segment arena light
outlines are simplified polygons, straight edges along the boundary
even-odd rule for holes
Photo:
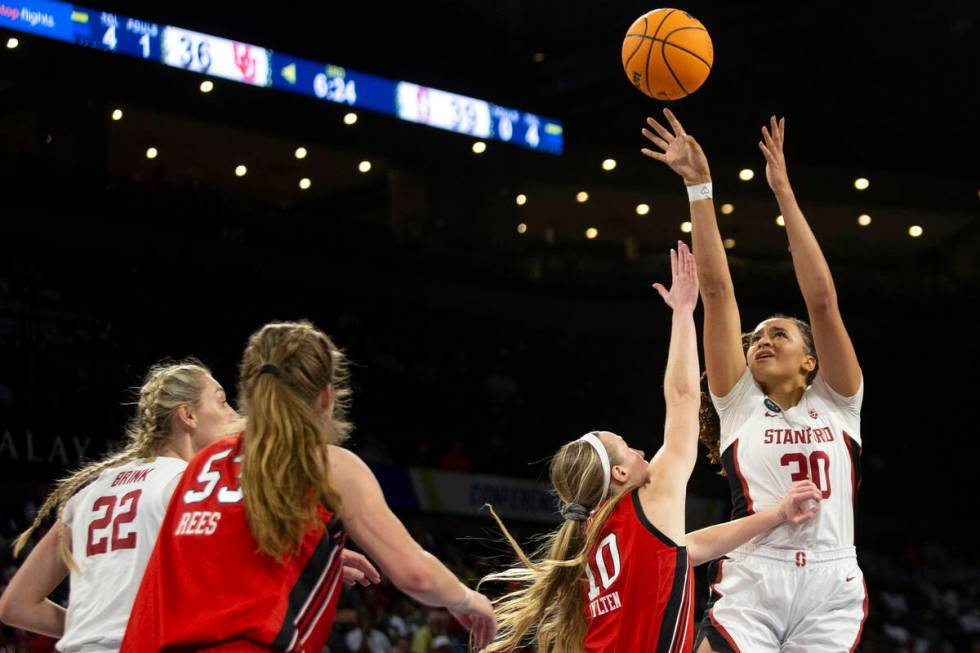
[[[294,153],[296,159],[303,159],[307,157],[308,152],[306,148],[301,146],[296,149]]]
[[[543,62],[545,57],[544,53],[540,52],[536,52],[532,54],[532,61],[535,63],[539,63]]]
[[[922,227],[917,225],[914,225],[909,228],[908,232],[911,237],[916,238],[922,236],[924,231]]]
[[[524,223],[519,223],[517,226],[517,230],[518,234],[525,234],[527,230],[527,225]]]
[[[19,45],[19,41],[16,37],[12,37],[7,40],[6,45],[6,49],[16,49]]]
[[[153,147],[149,147],[146,151],[146,158],[150,159],[154,159],[158,157],[158,152],[157,148]]]
[[[487,144],[483,141],[477,141],[473,143],[472,148],[473,153],[477,154],[481,154],[485,152],[487,148]]]
[[[689,221],[684,221],[683,223],[682,221],[680,228],[683,233],[691,233],[692,229],[692,223]]]
[[[343,121],[345,125],[352,125],[356,123],[358,119],[358,114],[351,112],[344,114]]]
[[[244,177],[247,173],[247,166],[239,164],[241,165],[236,166],[235,171],[235,175],[238,177]]]
[[[302,178],[299,182],[299,188],[302,190],[308,190],[311,186],[311,180],[308,178]]]
[[[637,215],[644,216],[650,213],[650,206],[645,203],[641,203],[636,206],[635,210]]]
[[[210,80],[203,80],[200,85],[200,92],[206,94],[211,92],[214,88],[214,83]]]
[[[516,196],[515,201],[518,206],[522,206],[526,204],[527,202],[527,197],[525,194],[521,193]]]
[[[597,237],[599,233],[598,229],[593,227],[588,227],[585,232],[586,239],[592,240]]]
[[[124,114],[122,110],[117,108],[112,111],[111,116],[112,121],[118,121],[122,119]]]
[[[775,220],[776,224],[781,227],[785,227],[785,221],[783,216],[778,214]]]
[[[730,203],[723,203],[720,208],[721,213],[725,215],[729,215],[733,213],[735,209],[734,205]]]
[[[860,226],[865,227],[871,224],[871,215],[863,214],[858,217],[857,221]]]
[[[584,191],[579,191],[576,195],[576,201],[579,203],[584,203],[588,201],[589,197],[588,192]]]
[[[754,178],[754,170],[746,168],[739,171],[739,178],[743,181],[749,181]]]
[[[370,171],[372,167],[371,161],[363,160],[358,165],[358,170],[362,173],[366,173]]]
[[[870,185],[870,181],[866,178],[861,178],[855,179],[854,184],[855,189],[860,190],[866,190]]]
[[[730,238],[726,238],[723,242],[725,249],[732,249],[735,247],[736,243],[735,239]]]
[[[615,169],[617,165],[617,161],[611,158],[606,158],[602,163],[602,169],[605,171],[611,171]]]

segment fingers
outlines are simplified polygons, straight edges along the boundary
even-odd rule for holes
[[[763,155],[768,163],[775,163],[774,157],[772,153],[766,146],[763,141],[759,141],[758,145]]]
[[[665,151],[668,149],[669,145],[665,140],[657,136],[650,131],[645,128],[640,130],[644,137],[645,137],[657,146]]]
[[[642,148],[641,152],[645,155],[656,160],[666,163],[666,155],[646,148]]]
[[[775,115],[771,115],[769,123],[769,130],[771,134],[778,144],[781,140],[781,136],[778,122]]]
[[[647,124],[655,130],[666,142],[670,143],[675,139],[675,135],[664,127],[652,117],[647,117]]]
[[[670,252],[671,274],[672,279],[676,278],[677,274],[678,266],[678,255],[677,250],[671,248]]]
[[[807,522],[814,518],[818,512],[817,508],[813,508],[808,511],[800,514],[792,518],[790,521],[795,524],[799,525]]]
[[[761,130],[766,147],[772,152],[778,151],[778,146],[774,140],[772,135],[767,127],[763,126]]]
[[[683,127],[679,121],[674,115],[668,108],[664,108],[663,112],[671,126],[676,136],[680,136],[687,135]]]
[[[779,134],[780,142],[783,142],[785,138],[785,117],[781,117],[779,121],[779,131],[778,129]]]
[[[663,300],[669,307],[673,308],[670,295],[666,288],[662,285],[658,283],[654,283],[653,286],[661,296]]]

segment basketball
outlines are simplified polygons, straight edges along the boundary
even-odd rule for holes
[[[710,36],[701,22],[682,10],[663,8],[653,10],[639,17],[630,27],[624,39],[622,50],[622,58],[624,69],[631,83],[644,94],[659,100],[675,100],[683,98],[697,90],[706,80],[713,64],[713,46]]]

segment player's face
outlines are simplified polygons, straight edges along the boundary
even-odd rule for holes
[[[802,334],[794,322],[779,318],[775,318],[762,322],[752,334],[746,356],[747,363],[756,381],[763,385],[777,383],[797,377],[805,378],[807,372],[813,368],[816,360],[807,353]]]
[[[648,463],[645,458],[645,454],[642,450],[631,448],[622,437],[613,433],[603,431],[598,434],[605,445],[615,453],[612,474],[614,480],[628,487],[640,486],[646,484],[649,476]]]
[[[204,387],[198,405],[194,408],[195,424],[192,435],[192,446],[196,452],[222,437],[229,435],[229,428],[233,422],[239,418],[237,411],[228,404],[225,392],[221,385],[209,375],[205,378]]]

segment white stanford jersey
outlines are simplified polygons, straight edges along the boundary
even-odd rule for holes
[[[72,555],[80,571],[72,571],[70,577],[70,595],[64,634],[56,648],[64,653],[83,651],[118,651],[125,631],[132,605],[166,511],[163,491],[188,465],[181,459],[160,456],[152,460],[137,460],[106,470],[94,481],[75,494],[66,505],[63,520],[71,529]]]
[[[753,539],[746,547],[757,545],[786,549],[826,550],[852,546],[854,542],[854,512],[861,475],[859,458],[861,450],[860,413],[864,389],[863,378],[857,393],[851,397],[842,396],[830,388],[819,372],[796,406],[785,411],[767,397],[747,369],[734,387],[725,397],[711,396],[720,418],[722,463],[726,471],[732,497],[734,519],[777,504],[797,480],[811,479],[824,495],[816,517],[804,525],[786,523]]]

